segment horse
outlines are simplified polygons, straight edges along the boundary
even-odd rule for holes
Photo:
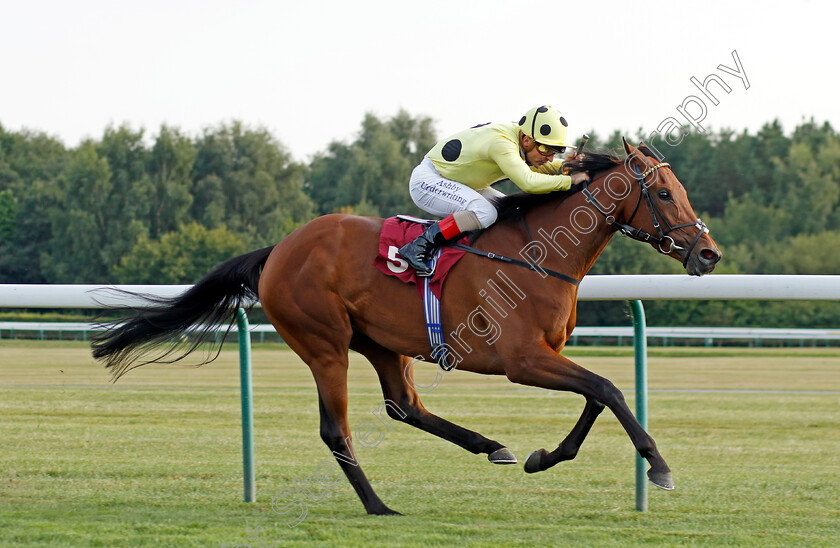
[[[566,162],[569,169],[590,172],[591,182],[548,194],[513,194],[498,201],[499,220],[470,242],[479,253],[468,253],[450,270],[442,295],[442,324],[452,330],[447,353],[459,370],[488,375],[505,375],[511,382],[533,387],[577,393],[585,398],[583,411],[573,428],[554,450],[538,449],[525,460],[525,473],[537,473],[574,458],[595,421],[605,407],[614,413],[640,455],[649,462],[648,478],[656,487],[674,489],[671,471],[653,439],[636,420],[616,385],[561,355],[576,323],[577,282],[586,275],[613,235],[620,232],[682,262],[688,275],[700,276],[711,272],[722,256],[704,223],[696,217],[683,187],[669,165],[660,161],[642,142],[637,149],[623,139],[626,156],[587,152],[580,160]],[[92,343],[93,357],[103,361],[115,380],[132,368],[148,363],[169,363],[189,354],[219,326],[232,324],[232,309],[258,301],[277,332],[310,369],[317,388],[320,416],[320,434],[370,515],[400,514],[387,506],[374,491],[353,452],[347,413],[348,351],[352,349],[368,359],[378,375],[389,417],[433,434],[497,464],[516,464],[516,457],[503,444],[430,413],[422,404],[411,371],[417,359],[432,361],[421,302],[415,288],[373,268],[383,219],[331,213],[308,222],[277,244],[224,261],[182,295],[168,299],[152,299],[129,318],[97,336]],[[171,345],[181,334],[198,329],[199,337],[185,350]],[[497,262],[480,255],[508,258],[508,262]]]

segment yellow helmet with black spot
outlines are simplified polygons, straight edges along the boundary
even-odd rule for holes
[[[533,108],[527,112],[519,121],[520,130],[538,143],[552,147],[566,147],[567,131],[568,124],[566,120],[559,111],[550,106],[544,105],[542,106]]]

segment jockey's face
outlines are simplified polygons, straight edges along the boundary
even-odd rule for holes
[[[521,144],[526,157],[527,163],[534,166],[539,167],[554,160],[554,155],[549,148],[547,155],[541,152],[535,141],[526,135],[523,134],[521,138]]]

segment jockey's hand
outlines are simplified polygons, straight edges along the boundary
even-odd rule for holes
[[[582,183],[590,181],[589,173],[585,172],[578,172],[571,175],[572,182],[573,185]]]
[[[582,153],[578,153],[573,157],[573,161],[578,162],[580,162],[584,160],[585,156],[586,155]]]

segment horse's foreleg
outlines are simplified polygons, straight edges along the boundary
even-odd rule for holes
[[[574,459],[596,419],[604,408],[603,404],[591,398],[587,398],[585,407],[580,418],[570,432],[554,451],[549,452],[544,449],[540,449],[530,454],[525,464],[525,472],[532,473],[545,470],[560,462]]]
[[[418,393],[406,378],[406,369],[409,365],[410,359],[390,351],[361,335],[356,335],[350,347],[366,356],[377,372],[386,402],[386,407],[389,417],[420,429],[457,445],[475,454],[487,454],[489,461],[495,464],[516,464],[517,460],[513,454],[499,442],[491,440],[476,432],[469,430],[437,416],[427,411],[421,402]]]
[[[628,407],[622,393],[608,380],[547,349],[520,361],[512,362],[506,366],[506,374],[511,381],[522,384],[550,389],[575,392],[587,398],[587,406],[592,399],[606,406],[613,412],[629,436],[635,448],[651,465],[647,476],[656,485],[664,489],[673,489],[674,485],[669,467],[659,452],[653,439],[641,426]],[[573,440],[582,441],[597,415],[594,406],[588,414],[586,410],[576,426],[580,431],[569,433]]]

